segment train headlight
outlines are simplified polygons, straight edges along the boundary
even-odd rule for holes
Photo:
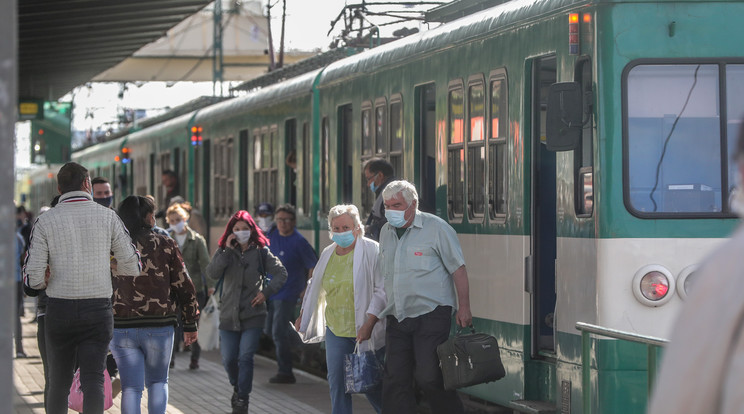
[[[647,306],[655,307],[663,305],[671,299],[674,294],[670,294],[675,290],[675,280],[669,270],[660,265],[647,265],[637,271],[633,279],[633,293],[638,301]]]
[[[676,282],[677,287],[676,289],[679,296],[684,300],[686,299],[690,292],[693,285],[694,285],[696,272],[698,269],[698,265],[691,265],[682,270],[679,275]]]

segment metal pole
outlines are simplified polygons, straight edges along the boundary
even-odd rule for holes
[[[14,393],[13,381],[12,341],[15,299],[16,284],[15,271],[16,262],[14,237],[15,225],[15,207],[12,202],[14,191],[14,151],[0,151],[0,268],[6,269],[0,276],[0,314],[5,315],[0,320],[0,397],[0,412],[10,413],[13,409],[12,404]],[[10,1],[5,3],[5,11],[0,18],[0,38],[6,39],[0,45],[0,144],[7,149],[14,148],[14,127],[16,119],[17,91],[17,1]]]
[[[582,414],[591,414],[591,378],[590,380],[591,366],[591,339],[589,331],[582,331]]]

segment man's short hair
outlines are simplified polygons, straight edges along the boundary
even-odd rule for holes
[[[290,204],[282,204],[276,208],[275,214],[277,214],[280,212],[284,212],[288,214],[292,215],[292,219],[295,220],[296,218],[296,212],[294,207]]]
[[[169,170],[165,170],[162,172],[162,176],[167,176],[174,179],[178,182],[178,175],[172,170],[171,170],[167,169]]]
[[[88,171],[86,168],[79,164],[74,162],[68,162],[61,167],[57,175],[57,180],[60,193],[64,194],[73,191],[80,191],[84,182],[89,178]]]
[[[100,176],[99,176],[92,179],[91,182],[92,185],[101,184],[110,184],[109,180],[107,178]]]
[[[407,181],[403,180],[397,180],[389,183],[385,188],[382,193],[383,200],[387,201],[400,192],[406,202],[410,205],[412,201],[416,200],[418,203],[418,195],[415,186],[411,183]]]
[[[395,174],[393,166],[387,160],[380,158],[376,157],[370,159],[366,161],[364,165],[363,170],[369,170],[369,172],[373,174],[382,173],[385,178],[391,177]]]

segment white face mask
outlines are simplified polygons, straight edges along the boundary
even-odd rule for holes
[[[185,227],[186,223],[185,221],[181,221],[172,225],[171,226],[175,233],[179,234],[184,232]]]
[[[234,231],[235,236],[239,243],[244,244],[248,242],[250,238],[251,234],[251,230],[243,230],[241,231]]]
[[[397,228],[403,227],[406,223],[405,214],[406,210],[397,210],[385,209],[385,216],[388,222],[393,226]]]
[[[257,224],[261,230],[265,233],[269,231],[271,229],[271,225],[273,222],[271,217],[258,217],[256,221],[257,221]]]

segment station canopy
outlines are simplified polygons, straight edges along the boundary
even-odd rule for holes
[[[18,3],[18,97],[57,100],[78,86],[90,81],[212,81],[213,13],[212,0],[130,0],[118,2],[95,0],[25,0]],[[223,0],[223,53],[226,67],[224,80],[247,80],[266,72],[268,66],[267,47],[267,22],[261,11],[261,0],[236,1]],[[287,56],[288,63],[307,57],[311,53],[303,53],[296,56]]]

